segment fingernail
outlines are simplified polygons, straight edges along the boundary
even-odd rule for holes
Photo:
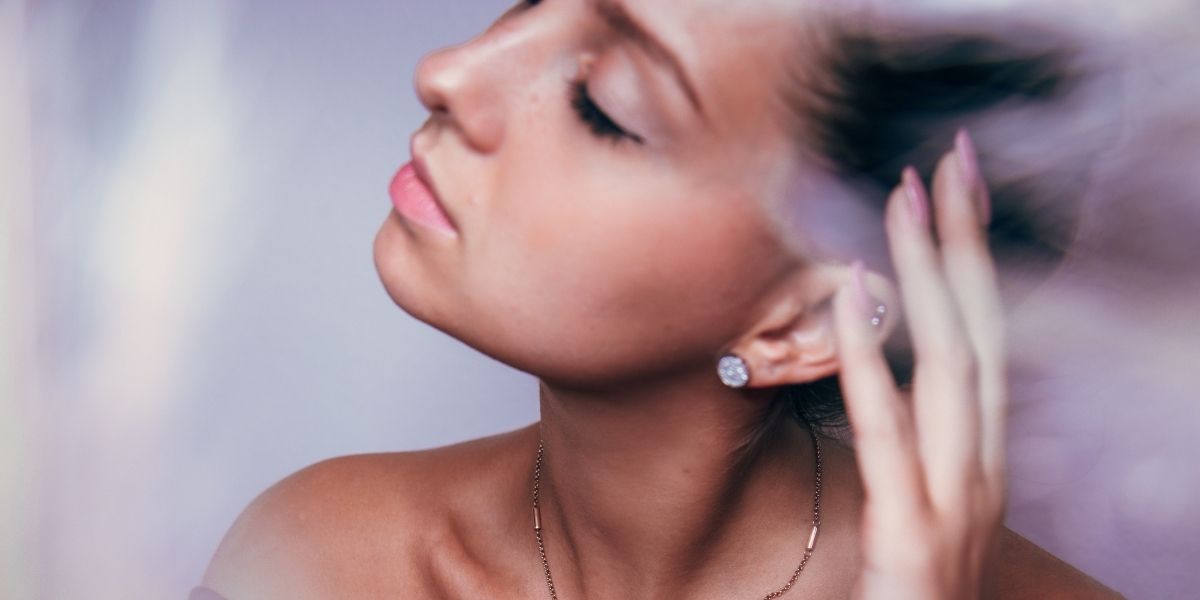
[[[911,166],[906,166],[902,172],[902,181],[908,200],[911,215],[918,225],[927,226],[929,222],[929,208],[927,195],[916,169]]]
[[[867,289],[865,268],[862,260],[856,260],[851,266],[851,273],[854,301],[860,311],[869,321],[872,326],[877,328],[881,326],[888,310],[886,306],[873,298]]]
[[[964,129],[959,129],[956,134],[955,139],[955,147],[964,179],[970,186],[974,187],[979,179],[979,169],[976,156],[976,151],[972,140],[968,132]]]
[[[855,301],[857,305],[864,313],[868,313],[872,310],[874,305],[866,286],[865,268],[862,260],[857,260],[851,265],[852,282]]]
[[[977,206],[980,223],[986,226],[990,220],[991,209],[989,196],[983,182],[975,146],[968,132],[964,129],[959,129],[955,137],[955,149],[964,179],[977,201]]]

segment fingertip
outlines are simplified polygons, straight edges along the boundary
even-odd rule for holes
[[[865,267],[863,261],[859,260],[855,260],[851,266],[851,271],[850,286],[852,291],[852,295],[857,309],[864,314],[871,310],[873,302],[867,289]]]
[[[855,311],[854,307],[856,303],[851,281],[848,280],[841,283],[835,293],[832,302],[836,329],[839,335],[843,334],[844,325],[853,319],[849,319]]]
[[[919,174],[913,166],[909,165],[904,168],[901,175],[901,179],[908,205],[910,216],[915,225],[922,228],[928,227],[930,220],[930,211],[928,194]]]
[[[860,353],[872,350],[876,340],[873,329],[870,325],[870,317],[866,315],[869,302],[867,292],[859,288],[861,275],[853,274],[839,287],[833,300],[835,319],[835,330],[840,341],[839,350],[844,354]]]

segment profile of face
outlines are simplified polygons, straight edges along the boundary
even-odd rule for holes
[[[426,55],[415,72],[417,93],[432,115],[413,137],[412,146],[457,231],[429,228],[393,211],[376,234],[375,264],[388,294],[404,311],[497,359],[550,381],[586,386],[655,379],[703,369],[710,373],[716,357],[760,317],[781,281],[806,274],[799,257],[781,242],[768,207],[802,173],[778,92],[784,74],[781,56],[791,45],[800,3],[771,0],[750,2],[643,0],[547,0],[521,2],[471,41]]]

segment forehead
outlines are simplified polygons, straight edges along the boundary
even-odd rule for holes
[[[598,0],[624,4],[628,11],[658,35],[677,57],[696,89],[704,108],[708,121],[715,133],[724,136],[735,133],[756,135],[761,129],[776,130],[780,109],[778,91],[788,75],[788,65],[796,59],[793,55],[802,46],[796,38],[804,30],[803,21],[811,12],[803,0]]]

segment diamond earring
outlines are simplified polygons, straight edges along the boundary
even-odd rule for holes
[[[718,375],[723,383],[732,388],[741,388],[746,386],[749,381],[749,370],[746,362],[740,357],[735,354],[729,353],[721,357],[717,366]]]

